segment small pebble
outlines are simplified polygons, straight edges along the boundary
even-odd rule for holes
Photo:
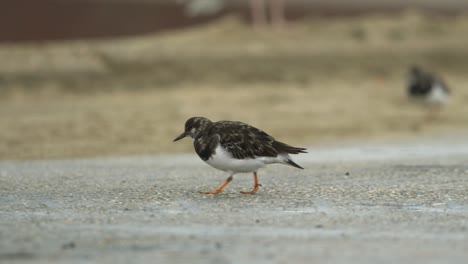
[[[74,242],[73,241],[62,245],[62,249],[64,250],[69,249],[74,249],[76,246]]]
[[[215,245],[216,249],[218,249],[218,250],[222,248],[222,246],[221,242],[216,242]]]

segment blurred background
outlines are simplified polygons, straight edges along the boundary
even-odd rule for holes
[[[204,116],[214,120],[239,120],[263,129],[279,140],[300,146],[370,140],[385,140],[465,132],[468,127],[468,0],[173,0],[0,0],[0,159],[35,159],[157,154],[193,151],[190,143],[171,142],[183,129],[184,122],[191,116]],[[428,120],[426,107],[411,103],[406,94],[408,68],[416,63],[442,76],[452,91],[450,101],[435,118]]]

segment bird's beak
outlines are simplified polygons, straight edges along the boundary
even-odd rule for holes
[[[173,140],[173,142],[177,141],[187,136],[188,134],[185,132],[183,132],[183,133]]]

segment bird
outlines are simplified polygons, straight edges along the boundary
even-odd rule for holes
[[[257,173],[258,169],[265,167],[266,165],[276,163],[288,165],[300,169],[305,169],[293,161],[289,154],[307,153],[306,148],[290,146],[277,140],[265,132],[259,129],[245,123],[237,121],[221,121],[213,122],[207,118],[203,117],[191,117],[185,123],[185,127],[184,132],[174,139],[174,142],[186,137],[192,137],[195,151],[203,161],[215,168],[229,173],[229,177],[216,189],[206,192],[200,193],[217,195],[221,190],[232,181],[234,175],[238,173],[253,173],[254,183],[254,188],[250,191],[243,191],[242,194],[255,194],[261,185],[258,182]]]
[[[433,117],[434,114],[440,110],[443,106],[447,104],[450,96],[450,91],[448,87],[442,78],[434,74],[424,70],[420,67],[415,65],[410,67],[409,72],[409,79],[407,85],[407,91],[408,97],[414,101],[421,103],[429,108],[429,117]]]

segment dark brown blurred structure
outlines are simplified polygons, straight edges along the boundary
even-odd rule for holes
[[[134,35],[173,29],[205,22],[229,13],[237,13],[248,22],[250,19],[249,0],[225,0],[223,9],[214,14],[199,16],[188,16],[185,11],[185,0],[1,0],[0,5],[0,42],[35,41],[90,38]],[[330,15],[353,15],[371,11],[388,12],[398,11],[407,7],[415,7],[451,13],[460,12],[468,8],[468,0],[448,0],[444,1],[430,0],[307,0],[286,0],[286,16],[288,20],[293,20],[309,14]]]

